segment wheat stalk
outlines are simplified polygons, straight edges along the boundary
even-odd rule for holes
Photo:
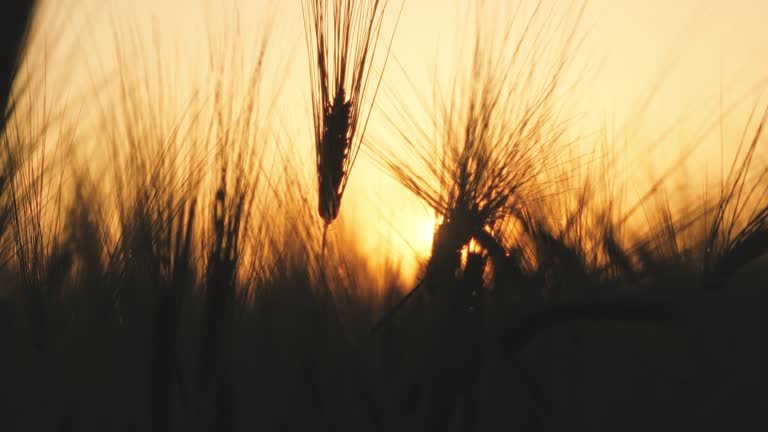
[[[337,217],[346,185],[363,140],[372,105],[378,91],[380,78],[374,88],[369,88],[371,71],[381,33],[383,18],[389,0],[301,0],[306,37],[312,93],[312,104],[318,191],[318,213],[328,227]],[[391,38],[385,56],[385,65],[391,45]]]
[[[459,63],[446,92],[437,85],[434,106],[423,106],[431,121],[427,126],[416,123],[414,113],[400,108],[391,116],[392,125],[398,129],[405,142],[405,152],[392,152],[387,148],[374,148],[377,157],[399,182],[435,211],[440,222],[433,241],[432,258],[436,268],[445,267],[438,261],[449,260],[457,267],[456,255],[474,239],[497,263],[505,259],[505,246],[499,235],[512,220],[522,224],[528,202],[540,194],[539,176],[549,164],[565,131],[564,124],[557,119],[553,105],[563,72],[569,63],[569,51],[574,42],[581,12],[578,8],[572,27],[562,35],[562,50],[555,61],[549,64],[533,60],[542,56],[550,39],[556,37],[547,27],[550,16],[542,0],[534,3],[532,12],[521,23],[517,13],[507,14],[499,7],[490,7],[482,3],[469,3],[468,16],[475,21],[475,27],[467,38],[466,62]],[[519,35],[512,31],[515,26],[520,27]]]

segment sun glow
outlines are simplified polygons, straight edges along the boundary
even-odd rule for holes
[[[433,240],[436,227],[436,220],[433,218],[420,219],[417,225],[418,231],[419,246],[418,250],[423,251],[425,256],[427,256],[431,250]]]
[[[397,233],[393,238],[395,241],[390,245],[394,246],[394,251],[401,259],[404,274],[410,276],[414,276],[420,271],[420,267],[431,254],[432,245],[436,224],[436,220],[433,214],[424,210],[418,211],[403,212],[397,219],[396,224],[392,226],[390,233]]]

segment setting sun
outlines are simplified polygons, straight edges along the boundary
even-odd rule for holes
[[[418,235],[419,241],[417,249],[425,258],[429,255],[436,227],[436,222],[434,218],[429,219],[424,219],[417,223],[418,229]]]

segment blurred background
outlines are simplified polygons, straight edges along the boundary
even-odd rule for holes
[[[767,98],[760,90],[768,77],[767,32],[763,29],[768,4],[759,0],[671,0],[589,0],[582,12],[569,1],[544,2],[545,15],[553,18],[547,31],[552,44],[561,43],[568,27],[579,26],[557,101],[581,157],[611,154],[631,202],[641,196],[651,180],[661,177],[671,165],[682,174],[682,183],[700,192],[705,181],[718,182],[722,160],[731,160],[752,108]],[[180,118],[200,88],[211,65],[209,52],[231,52],[233,68],[249,69],[257,60],[261,41],[268,40],[263,91],[270,121],[268,143],[254,141],[251,145],[268,147],[267,153],[291,154],[306,170],[306,181],[312,185],[314,169],[308,79],[308,62],[299,1],[62,0],[43,2],[34,27],[28,65],[45,65],[48,106],[75,121],[83,144],[74,153],[95,165],[104,149],[103,126],[96,119],[117,91],[116,72],[145,83],[146,100],[161,100],[170,120]],[[461,0],[406,0],[403,5],[393,0],[384,23],[384,44],[398,25],[365,146],[395,148],[403,142],[389,114],[402,111],[419,116],[421,100],[432,98],[434,89],[451,81],[457,64],[467,60],[460,55],[472,30]],[[365,150],[353,171],[343,207],[341,223],[331,230],[354,229],[361,246],[375,263],[398,261],[406,272],[414,273],[430,247],[435,216],[392,179]],[[505,0],[486,0],[491,6],[515,13]],[[533,2],[519,4],[520,29]],[[231,82],[233,91],[247,82]],[[381,73],[384,65],[379,61],[374,70]]]

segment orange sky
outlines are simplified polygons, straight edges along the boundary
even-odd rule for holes
[[[630,134],[634,144],[673,124],[679,125],[674,137],[651,152],[636,144],[625,154],[626,162],[638,167],[638,159],[655,167],[674,156],[704,125],[714,124],[721,95],[725,106],[745,95],[746,89],[753,88],[735,114],[722,123],[727,135],[741,131],[746,110],[761,96],[759,84],[768,77],[768,31],[764,30],[768,7],[766,0],[589,0],[581,26],[586,35],[583,44],[574,54],[572,73],[565,81],[576,84],[561,100],[573,117],[573,132],[588,137],[606,127],[618,137]],[[152,45],[156,56],[177,67],[175,86],[194,88],[194,65],[205,62],[206,24],[215,33],[233,27],[232,16],[239,16],[243,40],[256,39],[269,22],[273,68],[278,71],[284,88],[277,110],[288,135],[310,162],[313,158],[303,29],[298,0],[48,0],[41,17],[48,40],[49,71],[73,70],[60,95],[87,95],[89,87],[114,69],[114,42],[132,33],[139,41],[163,40],[159,46]],[[381,227],[363,244],[377,251],[383,246],[412,263],[404,238],[421,254],[429,247],[429,213],[369,161],[362,159],[355,168],[341,214],[350,214],[357,226]],[[432,69],[448,68],[461,36],[459,6],[467,0],[406,0],[391,54],[428,97]],[[712,158],[720,143],[712,136],[703,141],[692,163],[701,164]],[[372,118],[373,142],[396,143],[379,117]],[[657,83],[661,83],[646,116],[639,119],[632,116]],[[392,89],[403,85],[396,64],[391,63],[383,82]],[[58,56],[50,54],[52,46],[62,52],[61,46],[75,47]],[[572,2],[545,2],[560,10]],[[391,19],[398,10],[399,1],[391,0]],[[90,99],[85,96],[81,102],[87,114]],[[507,4],[510,0],[487,0],[491,3]],[[38,56],[43,45],[35,45]]]

